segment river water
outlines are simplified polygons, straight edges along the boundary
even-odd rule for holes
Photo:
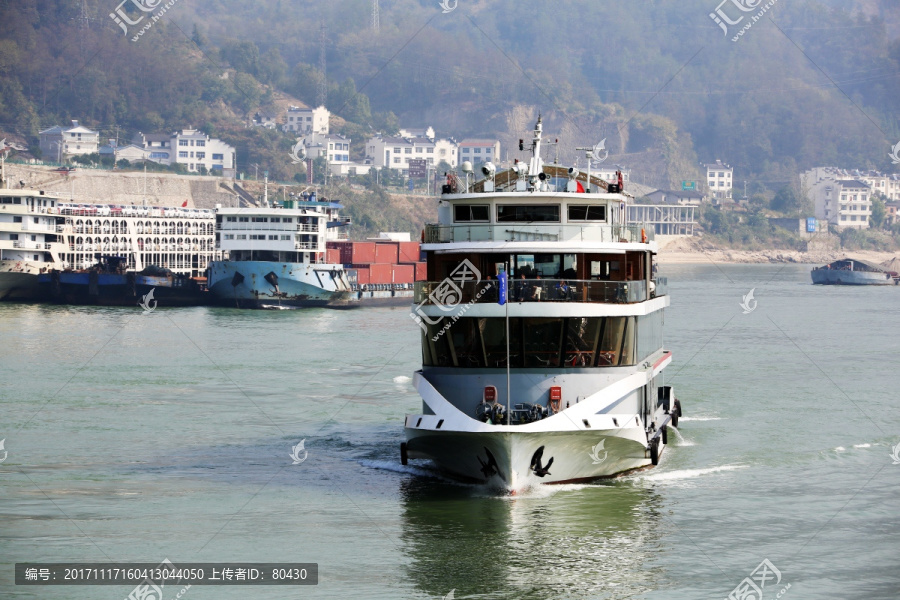
[[[319,585],[302,587],[190,587],[182,599],[361,598],[519,598],[624,598],[675,599],[726,598],[767,559],[762,598],[900,598],[900,510],[896,507],[900,468],[890,456],[900,440],[898,388],[900,288],[812,287],[807,265],[664,265],[673,302],[666,315],[666,345],[676,356],[667,378],[684,405],[684,416],[659,467],[602,483],[550,487],[512,498],[443,480],[425,468],[398,465],[403,415],[420,407],[409,377],[421,363],[417,328],[404,309],[253,311],[211,308],[155,309],[0,305],[0,434],[7,457],[0,467],[0,598],[120,600],[132,586],[14,586],[13,564],[26,561],[207,562],[314,562],[319,564]],[[303,439],[306,459],[293,465],[292,448]],[[164,600],[173,600],[180,589],[166,588]]]

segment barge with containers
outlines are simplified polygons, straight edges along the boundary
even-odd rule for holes
[[[420,242],[410,241],[409,233],[382,233],[380,237],[363,241],[331,241],[327,243],[328,262],[341,262],[347,271],[352,291],[352,298],[363,306],[409,306],[414,296],[414,283],[425,279],[425,263],[420,260]]]
[[[682,409],[671,386],[665,385],[664,372],[673,359],[663,343],[663,311],[669,304],[666,280],[655,275],[657,248],[652,229],[626,223],[626,206],[632,199],[620,186],[590,175],[590,150],[586,172],[541,160],[541,118],[535,127],[530,161],[498,173],[489,162],[484,168],[485,178],[471,185],[452,175],[443,187],[436,224],[426,226],[422,249],[426,256],[428,281],[417,283],[412,316],[421,329],[423,368],[414,374],[414,385],[422,399],[421,411],[405,416],[405,441],[400,448],[400,461],[428,460],[452,477],[488,484],[512,493],[540,484],[588,481],[658,464],[667,445],[669,425],[676,426]]]

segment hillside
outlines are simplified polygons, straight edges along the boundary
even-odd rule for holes
[[[175,4],[159,22],[133,43],[109,16],[109,7],[99,0],[65,3],[0,2],[0,131],[27,135],[33,145],[38,129],[75,118],[109,136],[196,126],[237,146],[240,171],[260,164],[285,181],[299,173],[288,159],[291,139],[245,126],[256,109],[300,101],[313,104],[324,75],[330,109],[345,121],[336,128],[354,138],[353,153],[359,157],[365,138],[374,132],[433,123],[440,136],[498,136],[512,159],[538,112],[545,114],[547,135],[563,139],[562,149],[606,139],[611,159],[632,169],[638,180],[659,187],[698,177],[698,162],[722,157],[758,191],[773,191],[795,179],[798,169],[820,164],[889,168],[887,152],[900,136],[897,118],[900,95],[900,6],[889,0],[779,2],[735,44],[710,18],[706,0],[662,0],[634,5],[560,0],[549,19],[545,3],[529,0],[462,3],[445,15],[434,1],[398,0],[381,3],[379,32],[372,29],[369,0],[347,0],[337,3],[223,0]],[[575,153],[560,151],[561,161],[575,162]],[[317,68],[324,49],[325,75]],[[132,19],[141,16],[129,2]]]

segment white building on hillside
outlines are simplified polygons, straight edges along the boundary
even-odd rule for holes
[[[868,228],[871,214],[871,198],[874,190],[868,183],[851,175],[845,170],[827,167],[820,167],[808,171],[800,175],[801,187],[814,204],[816,217],[840,228],[848,227],[862,229]]]
[[[313,159],[318,158],[321,156],[326,158],[329,163],[346,162],[350,162],[350,147],[351,139],[337,134],[319,134],[313,133],[304,137],[298,138],[298,141],[302,141],[306,149],[307,157]]]
[[[203,166],[209,171],[221,171],[224,176],[234,177],[236,162],[236,153],[235,148],[217,139],[211,138],[198,130],[186,129],[180,132],[175,132],[172,137],[171,146],[175,153],[173,162],[186,165],[189,172],[198,172]]]
[[[316,108],[290,106],[286,113],[286,119],[283,128],[284,132],[294,132],[304,135],[312,133],[323,134],[329,134],[329,123],[330,113],[323,105]]]
[[[144,134],[139,132],[132,140],[132,144],[149,152],[147,158],[152,161],[160,164],[169,165],[172,161],[172,134]]]
[[[79,125],[77,120],[72,120],[72,127],[55,126],[39,132],[39,146],[45,159],[60,162],[62,158],[67,156],[97,153],[99,149],[99,133]]]
[[[441,161],[445,161],[454,169],[458,163],[458,146],[453,140],[424,137],[375,136],[368,141],[366,147],[366,158],[376,168],[386,167],[406,173],[408,171],[410,159],[424,159],[429,166],[437,166]]]
[[[501,159],[499,140],[481,139],[468,138],[461,141],[458,146],[458,159],[460,163],[470,161],[475,167],[486,162],[491,162],[498,166]]]
[[[732,197],[733,180],[733,169],[728,165],[717,159],[714,163],[706,164],[707,176],[707,183],[709,187],[709,195],[711,200],[715,203],[720,200],[729,199]]]

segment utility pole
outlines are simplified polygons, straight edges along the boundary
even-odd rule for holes
[[[320,27],[319,46],[319,70],[321,75],[321,79],[317,86],[317,106],[325,106],[327,101],[327,86],[326,63],[326,28],[323,20]]]

